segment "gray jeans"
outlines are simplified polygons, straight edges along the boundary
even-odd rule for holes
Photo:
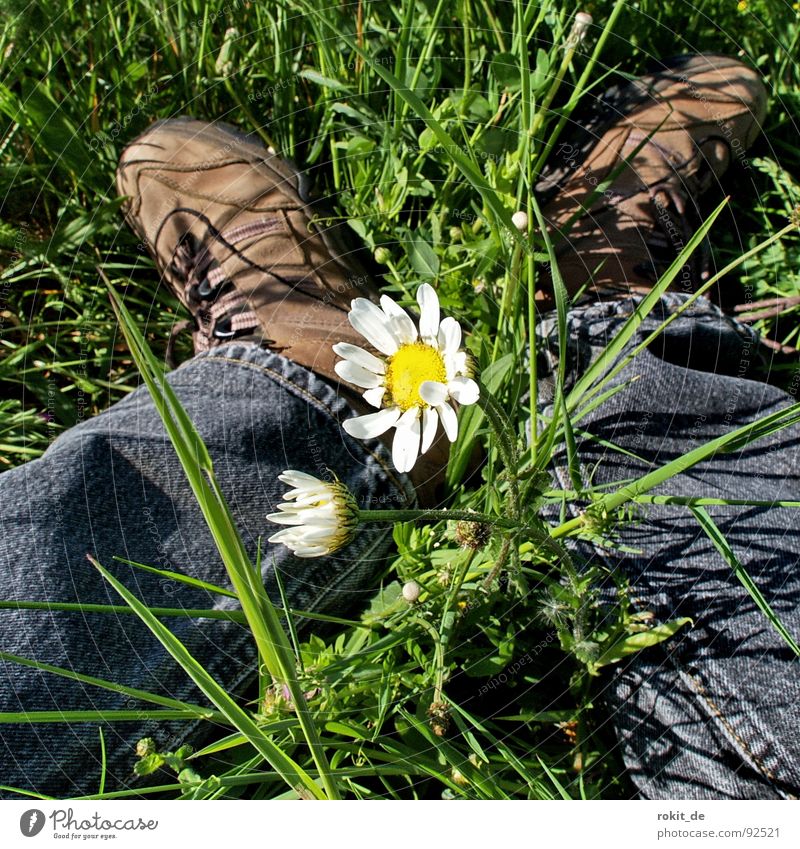
[[[647,798],[787,798],[800,792],[800,688],[797,659],[778,637],[685,508],[661,505],[643,508],[638,522],[621,529],[625,553],[579,544],[581,555],[625,572],[639,605],[663,621],[689,615],[695,623],[662,647],[649,648],[616,668],[604,681],[603,698],[628,773],[639,794]],[[142,389],[109,410],[58,438],[42,458],[0,475],[0,550],[4,599],[120,603],[85,558],[91,552],[150,605],[193,608],[226,607],[229,602],[113,560],[115,556],[186,573],[225,586],[225,572],[146,391]],[[365,503],[403,505],[412,499],[407,483],[393,474],[384,448],[352,441],[336,423],[351,412],[324,382],[278,356],[252,346],[231,345],[192,359],[169,378],[205,439],[240,528],[252,554],[282,488],[275,476],[287,467],[322,475],[332,468]],[[597,485],[638,475],[714,437],[790,403],[785,392],[744,377],[758,347],[754,336],[703,302],[673,324],[663,339],[625,368],[614,383],[637,379],[582,421],[581,460]],[[133,616],[0,610],[0,650],[185,699],[197,697],[183,675]],[[100,765],[97,724],[81,725],[8,725],[0,727],[0,782],[59,796],[95,792]],[[795,637],[800,637],[799,587],[800,521],[793,509],[709,508],[755,581]],[[800,499],[798,429],[784,431],[735,454],[719,455],[669,482],[660,490],[668,494],[769,500]],[[374,576],[389,545],[386,530],[362,534],[351,547],[323,561],[297,561],[277,546],[264,561],[264,578],[274,590],[273,569],[280,569],[295,608],[350,611],[374,592]],[[1,660],[0,711],[141,708],[140,702]],[[253,649],[241,625],[175,618],[166,622],[221,682],[235,690],[253,678]],[[569,372],[573,377],[586,367],[631,309],[633,301],[623,300],[575,309],[570,316]],[[157,731],[165,750],[193,737],[192,723],[153,727],[144,722],[104,726],[110,775],[116,787],[135,786],[131,770],[135,740]],[[681,299],[670,295],[641,330],[645,333]],[[564,470],[555,465],[554,478],[569,489]]]
[[[90,552],[146,603],[159,607],[198,609],[235,607],[232,600],[114,561],[119,557],[229,587],[226,572],[145,386],[124,400],[59,437],[42,458],[0,475],[0,557],[3,599],[118,604],[122,602],[85,557]],[[276,479],[284,469],[300,469],[324,479],[333,469],[366,506],[413,506],[413,491],[393,470],[388,452],[379,444],[364,444],[348,437],[337,422],[354,414],[326,383],[285,359],[252,345],[230,345],[196,357],[170,375],[170,381],[205,441],[242,536],[255,563],[259,539],[272,531],[266,520],[287,487]],[[0,650],[198,704],[208,703],[134,615],[0,610]],[[96,793],[101,766],[97,723],[78,724],[0,725],[0,783],[58,796]],[[282,546],[264,545],[263,575],[277,602],[274,569],[279,569],[293,608],[328,613],[362,608],[375,592],[374,574],[383,566],[391,535],[388,529],[370,525],[348,548],[328,558],[297,560]],[[0,711],[147,709],[156,706],[0,660]],[[254,649],[248,631],[240,624],[217,620],[176,618],[163,620],[219,682],[242,692],[255,677]],[[108,757],[109,790],[136,786],[134,746],[142,736],[154,736],[166,752],[195,737],[199,728],[190,722],[125,722],[103,725]]]

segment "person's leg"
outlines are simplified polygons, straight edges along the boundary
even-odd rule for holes
[[[658,623],[689,616],[693,622],[662,646],[647,649],[617,668],[607,679],[603,694],[629,776],[646,798],[786,798],[800,795],[800,753],[796,732],[800,718],[799,660],[765,617],[685,505],[640,504],[632,522],[622,522],[613,545],[580,544],[580,554],[628,577],[639,609],[652,611]],[[583,471],[597,487],[634,479],[734,429],[785,407],[793,400],[777,388],[745,378],[759,353],[756,336],[703,300],[670,326],[661,340],[640,354],[607,384],[626,387],[577,423],[584,434],[578,445]],[[800,641],[800,515],[796,509],[747,506],[705,507],[729,542],[734,553],[796,641]],[[784,500],[800,502],[800,428],[792,427],[731,453],[721,453],[660,485],[650,494],[774,502]],[[578,310],[571,315],[572,364],[579,367],[598,354],[620,328],[637,301],[610,302]],[[671,294],[661,302],[628,348],[641,341],[686,298]],[[566,468],[558,468],[558,480],[564,488],[572,487]]]
[[[149,394],[144,387],[119,404],[61,436],[40,459],[0,475],[0,546],[5,601],[125,605],[86,558],[90,553],[149,605],[166,608],[227,610],[236,606],[233,600],[115,561],[122,558],[230,588],[225,570]],[[276,475],[293,467],[327,480],[333,469],[358,497],[371,504],[385,501],[406,505],[414,495],[392,470],[385,448],[351,440],[338,424],[353,413],[328,385],[303,368],[254,345],[233,344],[199,356],[168,377],[208,447],[218,476],[251,557],[274,528],[266,520],[286,490]],[[46,610],[0,610],[1,651],[205,706],[207,702],[135,615]],[[102,724],[109,756],[107,789],[121,789],[134,783],[135,741],[152,735],[168,751],[186,739],[195,744],[209,723],[146,721],[136,714],[159,706],[26,667],[5,656],[1,663],[0,712],[98,710],[129,710],[133,721]],[[97,792],[100,775],[99,723],[0,724],[0,783],[60,796]],[[262,573],[276,601],[275,570],[280,570],[291,604],[298,610],[342,612],[363,604],[387,546],[387,533],[366,531],[344,550],[322,560],[294,558],[284,546],[262,545]],[[171,617],[163,620],[222,685],[241,693],[254,679],[254,648],[245,625],[221,620]]]
[[[393,470],[388,452],[380,443],[354,441],[339,425],[354,414],[358,396],[339,386],[330,345],[351,338],[346,309],[355,295],[374,297],[372,282],[334,245],[333,234],[313,229],[296,173],[261,147],[226,127],[186,119],[158,123],[123,152],[118,177],[129,221],[153,255],[159,270],[193,314],[196,357],[168,377],[205,441],[239,529],[254,559],[260,542],[277,530],[266,521],[285,493],[278,474],[293,468],[329,481],[334,473],[365,503],[409,505],[418,497],[405,479]],[[149,394],[142,388],[120,404],[58,438],[41,459],[0,475],[0,547],[5,601],[87,605],[122,603],[87,559],[87,553],[112,570],[148,605],[166,608],[227,610],[235,601],[114,560],[121,558],[227,587],[227,575]],[[44,610],[0,609],[1,713],[128,710],[128,722],[103,724],[109,769],[107,790],[132,784],[135,741],[149,734],[166,750],[203,733],[193,721],[146,721],[149,703],[24,666],[14,658],[33,659],[75,672],[207,706],[206,701],[136,617],[125,613]],[[0,783],[60,796],[96,792],[100,776],[98,722],[71,724],[0,724]],[[340,612],[356,609],[365,599],[387,547],[387,530],[363,531],[345,550],[321,560],[295,558],[284,546],[262,546],[263,577],[275,595],[275,570],[281,571],[290,602],[296,609]],[[254,648],[243,625],[225,620],[169,617],[165,622],[225,687],[242,692],[254,678]]]
[[[742,159],[759,132],[766,110],[766,91],[758,73],[733,58],[710,54],[678,57],[661,63],[660,71],[610,88],[578,121],[574,134],[557,145],[538,187],[549,200],[543,210],[556,248],[559,268],[570,295],[582,290],[606,298],[650,289],[683,249],[704,217],[700,197],[714,187],[720,201],[719,179],[729,167]],[[687,293],[694,292],[706,277],[707,252],[699,247],[678,274],[671,288]],[[546,288],[537,293],[546,307],[552,300]]]
[[[210,350],[232,339],[247,339],[278,352],[328,381],[359,413],[375,412],[362,398],[363,387],[349,385],[337,375],[334,343],[361,345],[364,339],[347,318],[354,298],[378,303],[380,292],[340,233],[349,226],[312,202],[300,174],[257,141],[220,122],[208,123],[188,117],[155,123],[123,151],[117,173],[118,191],[129,198],[125,205],[127,219],[153,257],[165,281],[191,314],[195,351]],[[410,474],[421,502],[427,507],[435,504],[450,446],[441,430],[427,453],[418,460]]]
[[[661,647],[647,649],[619,666],[607,680],[605,699],[626,767],[641,795],[650,798],[771,798],[800,795],[797,659],[761,612],[685,506],[638,505],[639,521],[622,525],[616,547],[580,543],[580,554],[628,577],[639,608],[652,611],[659,623],[688,615],[694,622]],[[596,302],[570,312],[569,371],[580,375],[621,328],[639,301],[621,294],[646,290],[689,240],[698,196],[753,139],[764,113],[765,93],[755,74],[732,59],[698,56],[671,63],[670,70],[613,93],[610,102],[621,116],[608,122],[584,162],[576,161],[562,178],[566,189],[546,208],[556,236],[577,211],[576,225],[558,249],[561,269],[571,293],[588,283]],[[787,405],[791,399],[776,388],[747,379],[759,354],[757,337],[702,299],[603,388],[624,387],[576,423],[583,435],[578,444],[583,473],[593,485],[602,487],[638,477],[716,437]],[[799,592],[800,518],[794,510],[741,507],[707,507],[729,540],[732,549],[795,638],[800,638]],[[800,499],[800,431],[793,427],[732,453],[720,454],[663,484],[656,492],[668,495],[757,500]],[[702,270],[695,263],[683,269],[670,293],[658,305],[623,355],[655,328],[702,283]],[[599,197],[589,203],[591,192],[629,155],[634,159]],[[566,469],[555,470],[561,486],[573,488]]]

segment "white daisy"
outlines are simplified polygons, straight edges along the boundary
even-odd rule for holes
[[[386,295],[380,298],[380,307],[363,298],[352,300],[349,322],[383,357],[377,356],[357,346],[346,343],[335,344],[332,349],[343,359],[335,365],[336,373],[344,380],[365,390],[363,398],[380,411],[347,420],[342,424],[346,432],[359,439],[375,438],[395,426],[396,430],[392,446],[393,463],[399,472],[409,472],[420,455],[428,451],[434,440],[440,420],[449,441],[455,441],[458,431],[458,421],[452,401],[465,406],[476,403],[479,397],[478,384],[469,377],[467,354],[460,348],[462,335],[460,324],[452,317],[440,318],[439,300],[434,288],[425,282],[416,292],[421,314],[418,327],[407,313]]]
[[[331,553],[353,541],[358,523],[359,510],[354,498],[346,486],[337,480],[333,482],[325,482],[305,473],[293,470],[287,470],[277,477],[293,488],[284,494],[285,501],[278,504],[278,513],[269,514],[266,519],[277,524],[291,526],[278,531],[269,538],[270,542],[283,544],[297,556],[303,558],[320,557]]]

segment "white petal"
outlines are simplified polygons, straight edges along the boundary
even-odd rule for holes
[[[284,528],[268,538],[268,542],[281,543],[288,545],[296,541],[297,539],[297,529],[293,528]]]
[[[380,352],[390,356],[397,351],[398,343],[392,333],[385,315],[381,309],[364,298],[355,298],[348,318],[352,326],[372,344]]]
[[[369,352],[358,346],[342,342],[334,345],[333,350],[337,355],[377,374],[385,374],[385,365],[383,361]]]
[[[297,532],[302,535],[302,541],[310,544],[330,542],[332,537],[332,530],[335,529],[330,527],[318,528],[311,526],[306,526]]]
[[[356,386],[366,389],[371,389],[381,385],[384,379],[382,375],[377,374],[364,368],[349,360],[341,360],[335,363],[334,369],[336,373],[344,380]]]
[[[420,453],[425,454],[431,446],[435,438],[438,425],[438,417],[437,412],[432,408],[428,407],[423,409],[422,430],[422,441]]]
[[[398,421],[392,447],[392,458],[396,469],[400,472],[409,472],[413,467],[420,451],[420,420],[418,408],[414,407],[405,412]]]
[[[376,413],[369,414],[345,420],[342,424],[343,429],[350,435],[359,439],[370,439],[379,436],[395,425],[400,417],[400,410],[396,407],[382,409]]]
[[[440,350],[449,354],[456,354],[461,344],[462,334],[459,322],[451,316],[446,316],[441,322],[439,326],[438,337],[439,346]]]
[[[437,406],[445,402],[448,397],[448,388],[445,384],[435,381],[425,381],[420,384],[419,391],[420,397],[428,404],[432,406]]]
[[[416,341],[418,337],[416,326],[411,318],[397,303],[384,294],[380,299],[380,304],[388,318],[392,333],[396,336],[397,340],[400,344],[410,344]]]
[[[298,549],[293,552],[296,557],[306,559],[328,555],[329,551],[327,547],[316,547],[306,547]]]
[[[444,358],[449,379],[453,379],[454,377],[467,374],[468,366],[468,359],[466,351],[460,351],[453,354],[446,354]]]
[[[456,440],[458,432],[458,425],[457,416],[454,409],[448,402],[440,405],[436,408],[448,439],[451,443]]]
[[[286,470],[279,475],[277,479],[294,487],[303,484],[312,484],[315,488],[319,486],[321,482],[318,478],[303,472],[295,470]]]
[[[450,394],[459,404],[466,405],[476,404],[480,396],[478,384],[474,380],[464,377],[457,377],[448,383],[447,388]]]
[[[283,512],[278,513],[267,514],[266,518],[271,522],[284,525],[298,525],[303,523],[303,519],[296,514],[291,514]]]
[[[439,299],[431,284],[423,283],[417,291],[417,298],[420,308],[420,319],[419,328],[420,336],[425,340],[436,341],[438,337],[440,314]]]
[[[378,409],[380,409],[386,390],[385,386],[380,386],[364,392],[362,397],[372,406]]]

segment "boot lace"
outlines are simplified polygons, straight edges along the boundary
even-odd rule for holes
[[[189,231],[183,235],[176,246],[169,269],[183,284],[183,301],[193,314],[193,318],[176,323],[171,332],[167,348],[167,362],[174,367],[174,345],[180,333],[192,326],[196,353],[204,352],[225,342],[259,331],[260,325],[255,311],[249,307],[247,296],[238,290],[210,249],[213,244],[218,243],[239,256],[244,256],[234,247],[237,241],[263,235],[275,229],[277,222],[274,218],[240,225],[222,234],[210,228],[210,237],[202,241]]]

